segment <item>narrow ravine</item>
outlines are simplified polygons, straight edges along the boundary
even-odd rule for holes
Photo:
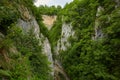
[[[65,80],[70,80],[63,68],[60,62],[61,61],[56,60],[58,59],[53,60],[52,54],[54,54],[50,51],[51,49],[51,47],[49,41],[46,37],[45,41],[44,42],[44,50],[43,50],[46,54],[48,57],[48,59],[51,63],[52,68],[51,66],[52,69],[53,67],[52,71],[53,69],[52,75],[54,72],[54,80],[59,80],[60,76],[59,78],[59,73],[60,73],[64,76]],[[70,46],[70,43],[67,43],[67,40],[70,36],[71,35],[75,34],[72,32],[71,34],[71,31],[72,27],[70,26],[69,28],[69,25],[65,24],[63,24],[62,31],[62,36],[64,36],[64,38],[61,38],[61,43],[59,43],[59,41],[58,40],[58,44],[63,44],[62,45],[62,47],[60,49],[66,50],[66,46]],[[42,15],[44,16],[42,16],[44,25],[48,28],[49,31],[51,29],[53,25],[56,20],[57,16],[53,15],[55,16]],[[59,48],[58,50],[57,48],[57,52],[55,49],[55,54],[58,55]],[[67,45],[65,45],[62,43],[65,43],[66,41]],[[47,39],[47,42],[46,40]]]
[[[36,7],[36,3],[42,0],[0,0],[0,80],[120,80],[120,36],[120,0],[72,0],[63,7],[63,5],[57,5],[57,2],[54,6],[42,5]],[[58,0],[63,3],[66,0]]]

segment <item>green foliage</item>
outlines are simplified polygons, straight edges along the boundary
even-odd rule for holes
[[[16,22],[17,18],[18,18],[19,14],[16,7],[12,7],[16,5],[13,3],[13,4],[7,0],[3,1],[5,0],[1,0],[0,7],[0,31],[5,34],[6,34],[8,27],[11,23]]]
[[[0,0],[0,32],[1,32],[6,35],[2,38],[0,38],[0,79],[5,78],[7,78],[11,80],[29,80],[27,79],[36,80],[46,80],[50,79],[50,74],[49,76],[50,68],[47,66],[50,64],[47,60],[47,57],[43,54],[41,50],[41,46],[38,44],[39,42],[35,37],[31,30],[29,33],[25,34],[22,33],[22,30],[12,23],[14,23],[19,19],[17,18],[21,18],[20,14],[18,10],[19,6],[22,5],[28,8],[29,11],[32,11],[29,13],[34,15],[37,21],[40,26],[40,29],[44,36],[48,37],[50,41],[52,49],[53,52],[55,46],[56,46],[61,34],[62,21],[68,23],[72,23],[73,29],[76,31],[75,34],[77,37],[75,40],[70,37],[69,37],[68,41],[72,43],[72,46],[70,47],[65,51],[60,51],[59,59],[60,59],[62,63],[66,73],[67,73],[71,80],[119,80],[120,78],[120,53],[120,36],[119,38],[120,32],[120,13],[119,15],[120,7],[112,0],[75,0],[69,4],[66,4],[65,8],[63,9],[62,10],[60,6],[57,7],[53,6],[50,7],[46,6],[41,6],[37,9],[33,4],[33,0],[16,0],[12,1],[6,0]],[[57,20],[54,24],[51,30],[49,32],[42,22],[42,18],[41,15],[57,15]],[[94,40],[90,39],[94,36],[95,32],[94,31],[95,21],[99,21],[99,26],[104,34],[104,37]],[[100,5],[103,9],[99,16],[96,16],[97,10],[97,9]],[[14,47],[15,46],[15,51],[11,51]],[[55,57],[53,53],[54,59]],[[61,77],[64,77],[61,75],[60,73]]]
[[[39,46],[38,42],[39,44],[39,42],[32,33],[32,32],[26,34],[22,34],[21,32],[22,31],[17,28],[15,28],[13,27],[14,30],[11,29],[14,34],[9,36],[15,41],[14,45],[16,45],[17,49],[21,54],[22,55],[18,58],[18,61],[20,61],[18,65],[17,63],[19,62],[14,62],[16,67],[12,70],[15,70],[13,74],[13,78],[17,79],[15,78],[19,79],[20,76],[20,79],[22,79],[22,76],[24,80],[26,76],[27,77],[31,75],[31,76],[35,76],[39,78],[39,79],[46,80],[50,77],[47,76],[49,76],[49,72],[50,70],[48,66],[49,65],[47,59],[47,57],[43,54],[41,52],[41,46]],[[19,70],[19,72],[17,71],[16,73],[16,70]],[[21,62],[19,59],[22,59]],[[19,74],[19,77],[18,76]]]
[[[23,34],[21,29],[20,28],[15,26],[16,25],[11,25],[11,27],[8,31],[7,36],[6,34],[6,38],[4,38],[3,42],[0,46],[4,49],[5,49],[7,53],[8,50],[8,54],[4,53],[2,54],[6,55],[6,57],[4,56],[0,59],[0,62],[4,60],[1,60],[2,59],[9,60],[9,62],[3,62],[6,63],[1,65],[1,66],[3,69],[0,75],[2,77],[4,77],[4,74],[7,78],[7,73],[5,72],[6,70],[9,71],[9,75],[10,75],[9,79],[12,80],[28,80],[26,79],[30,78],[34,80],[34,78],[40,80],[40,79],[43,80],[48,80],[48,78],[50,78],[49,72],[50,70],[48,61],[46,56],[42,53],[41,52],[41,46],[38,44],[39,42],[32,33],[33,32],[26,33],[28,34]],[[12,51],[8,49],[11,47],[12,49],[14,45],[16,45],[15,47],[17,48],[16,51],[17,49],[16,53],[10,52]],[[13,46],[11,46],[7,44],[11,44]],[[8,67],[5,67],[6,66]]]
[[[1,43],[0,41],[0,79],[5,78],[9,79],[10,80],[29,80],[27,79],[36,80],[46,80],[50,79],[50,71],[49,64],[47,57],[43,54],[41,50],[41,46],[39,44],[39,40],[36,39],[35,34],[34,36],[32,30],[29,32],[25,34],[26,33],[23,33],[21,29],[15,25],[17,20],[22,17],[20,14],[19,10],[20,6],[28,7],[26,8],[29,10],[30,14],[34,14],[33,15],[39,23],[40,24],[42,29],[40,30],[44,31],[44,26],[41,22],[42,18],[38,8],[36,8],[33,4],[33,0],[17,0],[13,1],[5,0],[0,0],[0,32],[3,32],[0,34],[5,34],[3,38],[2,36],[0,39]],[[43,32],[44,35],[48,36],[49,35]]]
[[[75,33],[78,39],[73,42],[73,40],[68,40],[72,42],[72,46],[68,48],[68,50],[60,52],[60,56],[59,58],[62,62],[64,68],[71,80],[118,80],[120,79],[119,74],[120,76],[120,66],[118,63],[120,62],[119,58],[120,58],[119,54],[120,50],[119,45],[120,47],[120,40],[119,36],[120,31],[119,18],[119,7],[115,9],[115,2],[110,0],[109,1],[107,0],[76,0],[71,3],[66,5],[66,6],[61,12],[64,16],[63,20],[66,22],[70,23],[71,22],[76,33]],[[104,33],[104,37],[102,39],[94,40],[91,39],[94,33],[94,24],[96,20],[98,20],[103,32]],[[104,9],[104,10],[100,15],[99,17],[96,17],[97,8],[98,6],[102,6]]]
[[[61,27],[62,25],[61,21],[57,21],[52,28],[50,32],[51,41],[54,42],[55,42],[60,38],[61,32]],[[57,33],[53,33],[56,31],[59,31]]]
[[[47,28],[40,19],[38,22],[38,25],[39,23],[41,33],[46,37],[49,37],[49,32]]]
[[[36,9],[34,5],[33,4],[33,0],[16,0],[12,1],[6,0],[1,0],[0,3],[0,32],[4,33],[2,34],[7,34],[7,31],[9,27],[12,23],[16,23],[19,17],[20,18],[21,18],[19,10],[20,6],[24,5],[26,7],[31,11],[32,11],[34,15],[36,15],[35,11],[36,13]],[[38,14],[37,16],[39,17]]]
[[[49,33],[49,40],[51,44],[52,48],[52,52],[53,51],[53,47],[56,47],[54,46],[58,43],[57,42],[61,35],[62,23],[62,19],[61,21],[62,17],[60,15],[59,17],[58,15],[57,20],[54,24],[52,28]],[[57,32],[56,33],[56,31],[57,31]]]
[[[41,9],[43,8],[38,8],[34,6],[32,7],[31,8],[32,12],[34,16],[38,23],[41,33],[46,37],[50,36],[49,35],[49,32],[47,28],[43,23],[42,21],[43,21],[41,14],[42,15],[41,11],[42,13]],[[48,11],[49,11],[49,10],[48,9]]]
[[[61,9],[61,6],[56,6],[58,7],[52,6],[51,7],[45,6],[40,6],[39,9],[40,13],[44,15],[57,15]]]
[[[0,77],[4,76],[9,77],[10,77],[10,75],[9,71],[0,70]]]

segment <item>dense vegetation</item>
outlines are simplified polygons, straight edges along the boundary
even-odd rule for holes
[[[47,7],[49,6],[44,5],[46,6],[39,6],[39,8],[38,8],[40,12],[40,14],[47,15],[57,15],[61,9],[61,6],[56,6],[58,7],[53,6]]]
[[[71,23],[75,32],[75,38],[70,37],[68,41],[70,42],[72,46],[71,46],[65,51],[59,51],[60,53],[59,58],[57,55],[57,58],[53,55],[54,59],[58,59],[62,62],[62,65],[65,71],[68,75],[71,80],[119,80],[120,78],[120,53],[120,36],[119,38],[120,32],[120,7],[118,3],[114,1],[118,1],[116,0],[75,0],[69,4],[65,4],[67,5],[62,9],[60,6],[54,7],[56,6],[47,7],[49,6],[41,6],[37,8],[33,5],[34,0],[13,0],[15,1],[7,0],[0,0],[0,79],[17,80],[47,80],[52,79],[48,72],[50,72],[49,63],[46,56],[42,53],[42,46],[38,45],[39,41],[35,36],[32,31],[32,29],[27,33],[23,33],[22,29],[17,26],[16,24],[18,19],[22,19],[24,20],[19,9],[21,7],[19,6],[24,6],[29,10],[30,14],[34,16],[38,23],[40,27],[40,30],[43,35],[48,38],[51,44],[51,48],[53,53],[54,53],[54,49],[57,45],[57,41],[61,38],[61,32],[62,24],[65,23]],[[57,20],[54,24],[50,31],[49,32],[43,23],[42,24],[42,19],[41,15],[57,15]],[[96,29],[99,33],[100,30],[103,36],[99,35],[98,37],[96,34]]]
[[[42,50],[40,45],[37,43],[39,43],[38,39],[36,39],[35,35],[34,35],[32,30],[31,30],[27,33],[23,33],[22,29],[17,26],[16,24],[18,19],[23,19],[23,18],[20,11],[20,7],[22,6],[26,7],[29,11],[31,15],[33,15],[36,19],[37,21],[41,21],[38,23],[42,24],[41,22],[42,20],[41,15],[40,15],[38,10],[33,4],[33,0],[16,0],[12,1],[8,0],[0,0],[0,80],[2,79],[15,80],[29,80],[27,79],[34,80],[46,80],[50,79],[50,71],[49,64],[47,57],[43,54],[41,50]]]
[[[62,12],[62,14],[64,17],[64,21],[67,23],[72,23],[73,27],[76,32],[77,39],[72,39],[71,44],[72,42],[72,46],[66,51],[61,51],[60,58],[65,69],[65,70],[70,78],[72,80],[119,80],[120,78],[120,55],[120,36],[119,38],[120,32],[120,22],[119,20],[120,16],[119,12],[120,8],[119,6],[117,7],[116,8],[117,4],[115,1],[111,0],[74,0],[73,2],[65,6],[65,7]],[[95,32],[94,30],[96,27],[96,20],[98,23],[97,29],[102,30],[102,33],[105,35],[101,38],[99,37],[95,39],[92,39],[93,36],[95,36]],[[96,15],[98,7],[102,7],[103,9],[100,13],[99,11],[99,16]]]

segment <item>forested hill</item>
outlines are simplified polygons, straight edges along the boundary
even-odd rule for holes
[[[54,7],[56,6],[47,7],[49,6],[42,6],[36,7],[34,4],[35,0],[0,0],[0,80],[120,80],[120,40],[120,0],[75,0],[69,4],[67,3],[63,9],[61,6]]]

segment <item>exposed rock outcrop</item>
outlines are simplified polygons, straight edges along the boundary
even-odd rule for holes
[[[42,15],[43,22],[48,29],[49,31],[51,29],[53,25],[57,18],[57,16],[56,15],[50,16],[46,15]]]
[[[45,39],[41,42],[43,43],[41,44],[43,48],[42,51],[42,52],[48,56],[48,60],[50,63],[50,67],[52,71],[51,70],[51,75],[54,76],[54,64],[52,63],[54,63],[52,55],[50,43],[48,39],[49,38],[47,38],[43,36],[42,40],[43,39]]]
[[[76,32],[72,29],[72,25],[70,24],[63,23],[62,28],[61,37],[58,41],[57,46],[55,50],[55,51],[58,56],[59,52],[59,51],[63,50],[63,51],[67,50],[67,48],[71,46],[71,44],[68,40],[68,39],[73,37],[75,33]]]
[[[69,43],[69,38],[74,38],[75,36],[75,31],[73,29],[72,25],[70,24],[63,23],[62,25],[62,29],[61,36],[57,43],[57,46],[54,48],[56,56],[60,56],[59,55],[61,51],[66,51],[71,45],[70,41]],[[68,76],[64,70],[63,66],[62,68],[62,62],[61,64],[60,60],[55,60],[54,64],[55,68],[54,66],[55,72],[55,80],[61,80],[61,77],[59,76],[59,72],[62,76],[63,74],[64,79],[66,80],[70,80]]]
[[[100,24],[101,24],[99,20],[98,19],[103,11],[104,11],[104,7],[103,9],[100,5],[97,9],[96,17],[94,29],[95,33],[93,37],[91,38],[94,40],[96,40],[100,38],[103,38],[103,34],[102,29]]]
[[[18,7],[20,8],[18,8],[21,15],[21,18],[26,21],[29,21],[32,17],[30,14],[30,13],[27,8],[28,7],[24,7],[22,4],[21,6]]]
[[[52,77],[54,74],[53,68],[54,70],[52,55],[51,48],[48,38],[43,35],[40,31],[40,27],[37,22],[35,18],[33,18],[35,17],[30,14],[29,13],[28,9],[26,8],[24,8],[23,13],[21,11],[21,15],[25,18],[25,20],[21,19],[19,19],[17,24],[21,29],[22,27],[23,32],[26,33],[30,31],[31,30],[35,36],[39,41],[38,45],[39,43],[42,47],[42,53],[46,55],[48,58],[49,63],[50,61],[50,66],[52,70],[51,73]],[[20,10],[23,9],[23,6],[22,6]]]

